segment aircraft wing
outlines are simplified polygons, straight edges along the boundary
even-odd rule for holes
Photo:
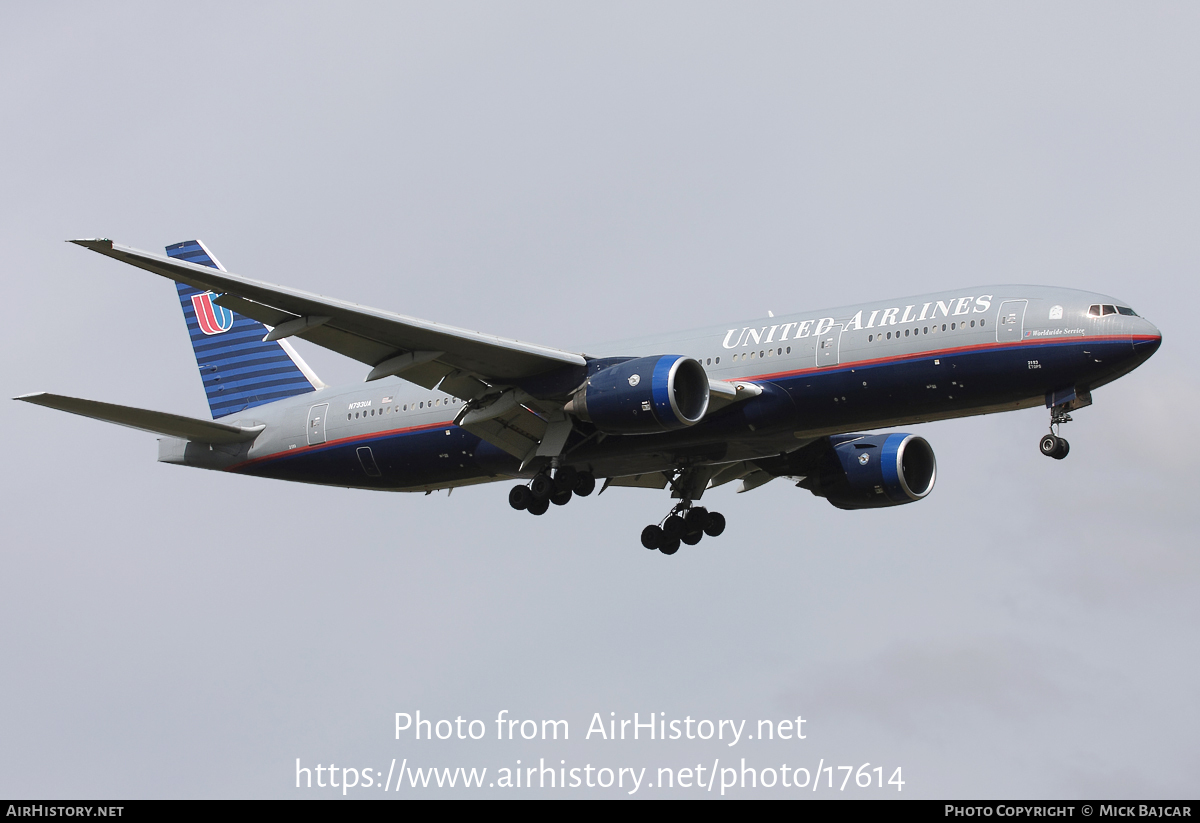
[[[395,375],[430,389],[441,383],[443,391],[470,400],[495,384],[507,384],[566,368],[579,370],[578,381],[583,382],[586,359],[580,354],[466,330],[246,278],[220,270],[118,245],[107,239],[86,239],[70,241],[96,252],[196,288],[221,294],[216,303],[274,328],[267,339],[296,336],[372,366],[368,380]]]

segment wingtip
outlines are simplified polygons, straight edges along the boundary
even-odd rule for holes
[[[46,394],[45,392],[36,392],[32,393],[28,393],[11,398],[15,400],[20,400],[30,402],[35,398],[40,397]]]
[[[98,251],[102,249],[111,251],[113,243],[109,238],[87,238],[85,239],[74,239],[66,241],[67,242],[82,246],[91,250]]]

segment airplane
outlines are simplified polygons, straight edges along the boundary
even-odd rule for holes
[[[1085,291],[1025,285],[993,285],[742,322],[607,344],[576,352],[483,334],[230,274],[199,240],[171,244],[163,256],[96,238],[69,242],[175,281],[213,420],[207,420],[46,393],[25,394],[16,399],[158,434],[160,462],[301,482],[375,490],[423,492],[517,479],[508,496],[511,507],[536,515],[611,486],[669,489],[675,502],[664,519],[641,530],[641,546],[669,555],[725,531],[725,516],[697,504],[707,490],[738,480],[746,492],[782,476],[843,510],[889,507],[925,499],[936,482],[936,457],[928,441],[918,435],[873,430],[1044,405],[1050,410],[1049,433],[1039,438],[1040,453],[1061,461],[1070,449],[1060,429],[1102,387],[1144,363],[1161,345],[1161,332],[1121,300]],[[364,383],[326,387],[289,343],[295,336],[369,366]]]

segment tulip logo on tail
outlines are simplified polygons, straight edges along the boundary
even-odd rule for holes
[[[211,291],[191,296],[192,304],[201,330],[207,335],[213,335],[225,332],[232,328],[234,321],[234,315],[232,311],[226,308],[215,304],[213,300],[216,296]]]

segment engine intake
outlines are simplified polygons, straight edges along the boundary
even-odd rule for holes
[[[692,426],[704,418],[709,405],[709,387],[708,376],[698,361],[679,355],[663,355],[632,359],[604,368],[589,376],[584,386],[573,395],[565,410],[593,424],[602,432],[627,434],[664,432]]]
[[[804,479],[800,485],[825,498],[836,507],[850,510],[907,504],[925,498],[934,486],[936,475],[936,460],[932,448],[923,437],[903,433],[884,435],[841,435],[828,438],[829,447],[817,471]]]

